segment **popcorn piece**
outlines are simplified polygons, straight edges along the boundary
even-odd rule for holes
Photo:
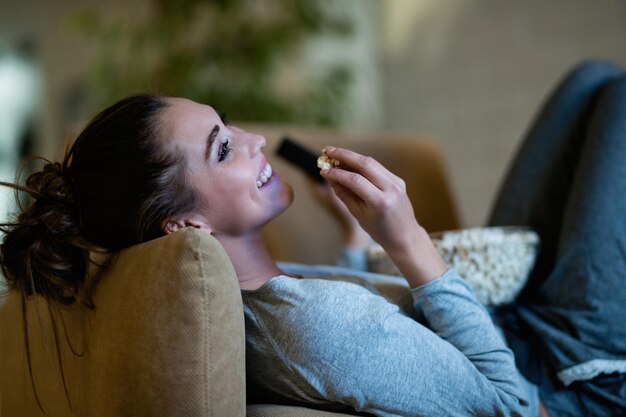
[[[317,167],[323,170],[338,166],[339,165],[339,161],[334,159],[330,157],[324,152],[317,160]]]

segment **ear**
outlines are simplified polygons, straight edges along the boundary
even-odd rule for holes
[[[207,223],[200,220],[194,219],[186,219],[173,218],[165,220],[161,223],[161,230],[167,235],[175,232],[183,228],[188,227],[193,227],[204,230],[209,233],[212,233],[212,230]]]

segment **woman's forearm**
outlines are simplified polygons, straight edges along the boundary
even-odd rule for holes
[[[441,276],[447,271],[448,267],[436,250],[428,234],[425,229],[416,223],[415,231],[407,234],[406,242],[396,248],[389,248],[388,251],[389,256],[407,281],[411,288],[415,288],[433,280]]]

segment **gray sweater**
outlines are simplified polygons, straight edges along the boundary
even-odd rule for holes
[[[288,400],[316,405],[322,408],[335,409],[338,404],[379,416],[536,416],[538,408],[537,389],[523,379],[516,369],[512,352],[508,349],[483,306],[478,303],[465,283],[451,270],[435,280],[412,290],[399,278],[332,267],[309,267],[293,264],[280,264],[281,268],[289,274],[302,274],[301,279],[284,276],[274,277],[256,291],[242,291],[246,321],[247,371],[249,379],[253,384]]]

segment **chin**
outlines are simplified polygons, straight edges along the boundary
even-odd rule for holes
[[[290,184],[286,183],[285,182],[284,198],[283,202],[277,211],[277,212],[274,217],[276,217],[281,214],[285,211],[292,205],[294,198],[293,188],[292,188]]]
[[[285,182],[278,198],[279,202],[274,208],[273,212],[271,216],[265,224],[270,221],[276,218],[288,209],[292,205],[294,198],[293,187],[292,189],[291,185]]]
[[[285,188],[286,192],[288,195],[287,199],[288,201],[284,210],[283,211],[287,209],[293,203],[294,197],[293,187],[288,183],[285,182]]]

